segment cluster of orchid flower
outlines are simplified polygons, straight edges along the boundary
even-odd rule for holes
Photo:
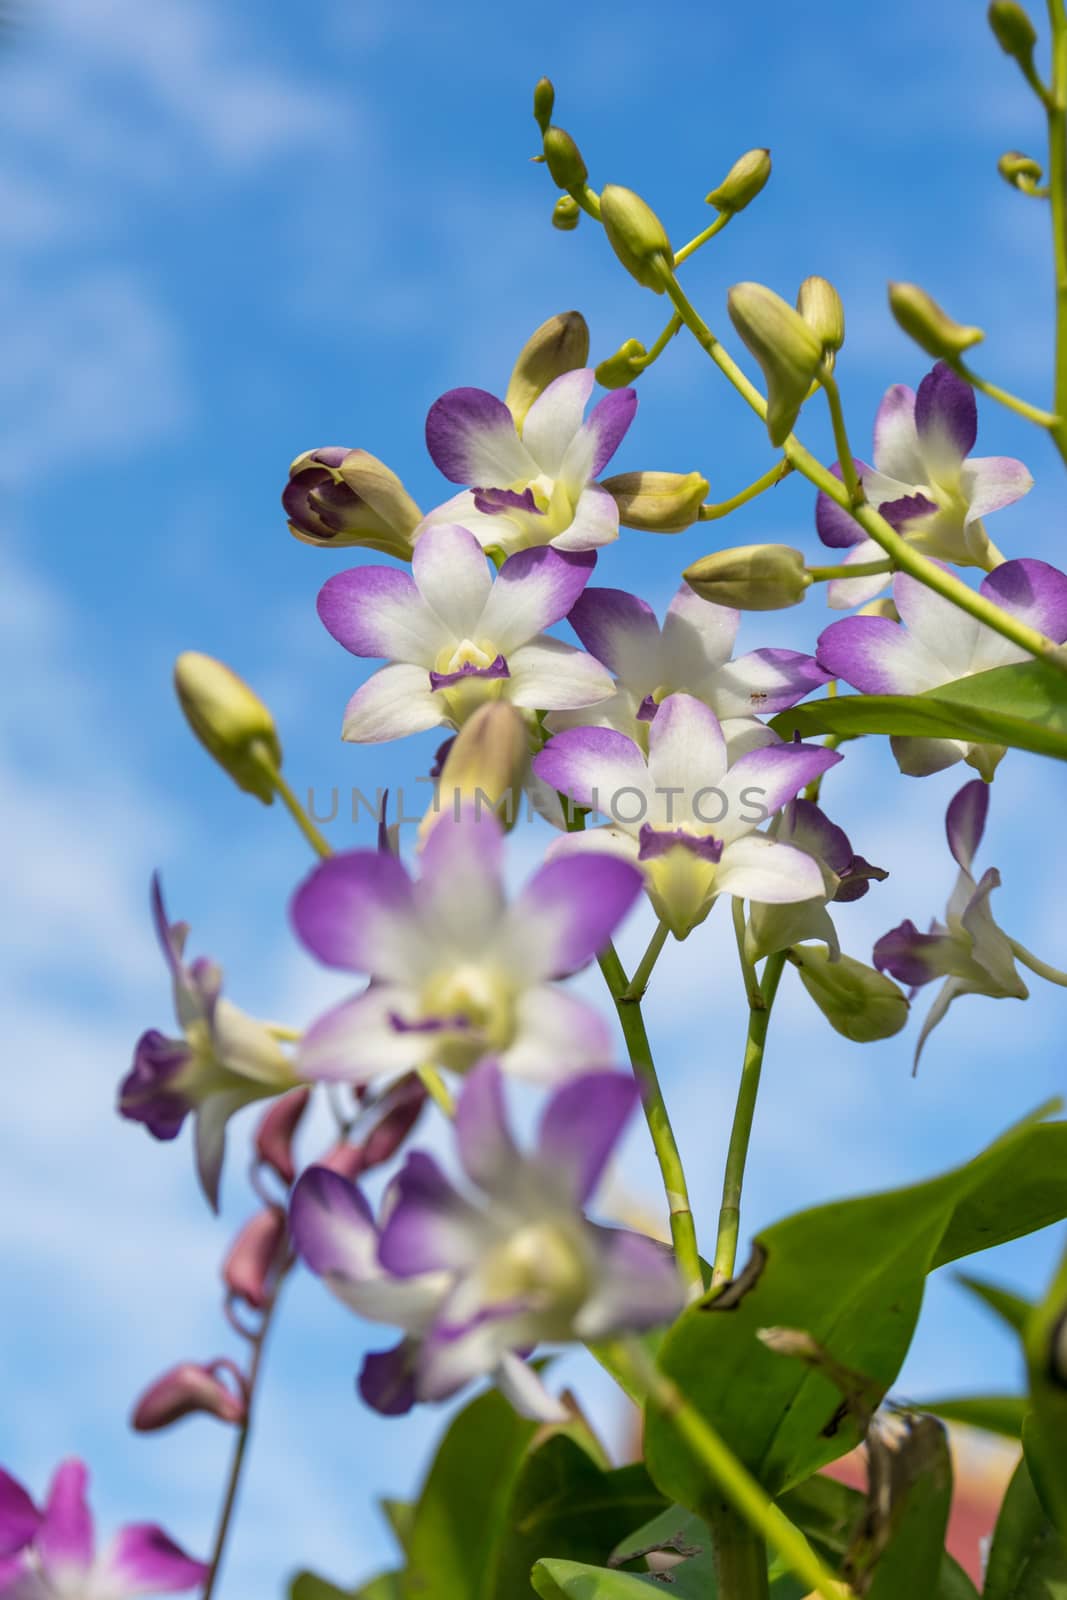
[[[659,1084],[634,1029],[641,995],[668,939],[684,940],[729,896],[751,1007],[766,1012],[787,963],[835,1029],[856,1042],[887,1038],[906,1024],[910,990],[943,979],[918,1047],[960,994],[1026,998],[1017,963],[1054,975],[995,924],[990,903],[997,872],[972,873],[1002,747],[977,739],[894,735],[891,748],[902,773],[919,778],[963,761],[978,773],[950,801],[945,827],[959,874],[943,924],[902,923],[878,939],[870,966],[842,952],[831,912],[883,878],[821,807],[822,780],[843,758],[839,738],[806,743],[786,716],[813,692],[838,684],[872,696],[913,696],[1030,658],[1022,637],[1067,641],[1067,576],[1038,559],[1004,559],[983,520],[1026,494],[1032,478],[1019,460],[973,457],[978,413],[949,320],[918,291],[899,287],[897,317],[938,360],[915,389],[893,385],[876,415],[872,466],[845,451],[816,477],[815,528],[841,565],[809,567],[799,552],[767,545],[720,551],[692,565],[661,622],[643,597],[595,583],[596,553],[627,529],[672,535],[710,517],[704,476],[654,471],[602,476],[638,410],[633,380],[654,356],[632,341],[594,370],[584,320],[574,312],[550,318],[525,345],[503,400],[474,387],[451,390],[430,407],[425,433],[432,461],[460,491],[425,515],[390,468],[361,449],[313,449],[294,461],[282,500],[295,537],[321,548],[369,547],[392,559],[335,573],[317,598],[321,623],[355,657],[380,662],[344,709],[343,739],[365,745],[444,728],[435,798],[405,862],[397,829],[381,825],[377,847],[333,854],[283,777],[281,747],[268,708],[222,664],[192,653],[178,660],[177,692],[192,729],[238,785],[268,802],[280,796],[321,858],[293,896],[290,916],[298,939],[322,963],[368,982],[301,1032],[249,1017],[223,995],[220,967],[185,955],[187,926],[169,921],[155,881],[152,913],[173,989],[178,1034],[143,1033],[119,1092],[119,1113],[169,1141],[193,1118],[199,1183],[217,1208],[228,1120],[264,1100],[251,1176],[260,1204],[223,1264],[227,1314],[254,1354],[248,1371],[227,1359],[178,1363],[136,1402],[133,1426],[147,1432],[199,1412],[246,1431],[259,1350],[282,1280],[299,1261],[363,1318],[399,1329],[399,1343],[365,1358],[358,1389],[370,1407],[394,1415],[488,1377],[522,1414],[552,1422],[568,1414],[528,1358],[542,1344],[606,1341],[668,1324],[707,1287]],[[64,1465],[41,1512],[16,1482],[0,1474],[0,1595],[19,1600],[160,1592],[214,1580],[156,1528],[127,1528],[103,1556],[94,1556],[81,1465]],[[730,317],[764,372],[771,443],[788,442],[801,405],[821,385],[837,423],[833,362],[844,335],[839,302],[829,283],[809,278],[794,309],[757,284],[731,291]],[[676,282],[677,256],[644,201],[611,185],[597,197],[539,85],[545,160],[561,189],[557,224],[595,214],[624,266],[645,286],[672,295],[679,325],[703,328]],[[673,1250],[654,1238],[590,1221],[585,1208],[627,1122],[643,1105],[670,1195]],[[831,608],[858,612],[823,629],[813,654],[769,646],[732,656],[742,612],[792,605],[824,579]],[[458,1183],[425,1151],[406,1153],[374,1214],[359,1179],[396,1158],[431,1101],[453,1121]],[[514,897],[504,890],[504,847],[521,796],[555,832],[543,863]],[[330,1149],[301,1171],[293,1143],[316,1084],[347,1106]],[[603,1015],[561,983],[598,959],[627,1038],[634,1076],[615,1068],[614,1036]],[[504,1087],[510,1076],[544,1086],[548,1095],[532,1149],[523,1154],[509,1129]],[[766,183],[770,160],[752,151],[709,198],[728,222]],[[647,954],[628,980],[611,940],[644,893],[657,919]],[[712,1286],[733,1273],[736,1218],[716,1249]],[[738,505],[797,465],[788,454]],[[978,593],[959,585],[957,567],[984,570]],[[598,377],[608,392],[586,415]]]

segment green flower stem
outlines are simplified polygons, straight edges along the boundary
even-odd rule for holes
[[[1014,939],[1009,938],[1009,944],[1017,960],[1038,976],[1056,985],[1067,988],[1067,974],[1040,959]]]
[[[275,770],[273,774],[273,783],[278,794],[303,835],[316,853],[324,860],[332,855],[332,848],[315,825],[280,772]]]
[[[867,535],[889,556],[893,564],[1031,655],[1067,675],[1067,650],[989,601],[951,573],[920,554],[870,504],[851,505],[847,489],[793,434],[783,444],[783,452],[791,465],[850,514]],[[716,338],[687,299],[672,273],[664,272],[664,287],[695,339],[761,419],[766,420],[767,401]],[[1064,330],[1062,376],[1067,391],[1067,244],[1065,240],[1061,326]],[[1067,432],[1061,446],[1067,460]]]
[[[734,213],[727,211],[719,214],[713,223],[692,239],[674,255],[674,262],[675,268],[723,229],[729,222]]]
[[[669,930],[665,922],[661,920],[651,938],[645,953],[631,979],[625,997],[628,1000],[640,1001],[646,991],[650,977],[668,936]]]
[[[682,318],[675,313],[668,322],[652,346],[640,360],[638,364],[643,372],[655,362],[682,327]]]
[[[977,375],[961,359],[949,363],[957,374],[978,391],[1028,420],[1046,429],[1052,430],[1060,422],[1058,416],[1031,404]]]
[[[699,509],[698,520],[703,521],[715,520],[724,517],[764,492],[776,486],[793,470],[791,464],[783,459],[775,464],[771,469],[739,493],[724,502],[704,504]]]
[[[438,1071],[430,1066],[424,1065],[416,1068],[417,1074],[430,1097],[448,1119],[455,1119],[455,1103],[454,1098]]]
[[[806,568],[807,575],[813,583],[843,579],[871,576],[884,573],[891,573],[894,569],[894,563],[888,559],[884,559],[850,565],[845,564],[811,567]]]
[[[734,1273],[740,1224],[740,1207],[744,1176],[763,1063],[765,1046],[771,1011],[786,959],[782,951],[768,957],[761,982],[755,994],[749,992],[750,1016],[741,1076],[731,1131],[724,1177],[712,1279],[712,1287],[730,1280]],[[748,966],[740,942],[743,969]]]
[[[658,1368],[638,1341],[620,1342],[612,1347],[612,1360],[617,1369],[628,1373],[637,1391],[645,1390],[650,1404],[659,1410],[706,1471],[714,1492],[709,1494],[706,1513],[713,1524],[719,1525],[718,1503],[720,1496],[775,1553],[796,1577],[824,1600],[841,1600],[842,1588],[800,1530],[783,1514],[709,1423],[690,1403],[674,1382]],[[719,1600],[761,1600],[766,1593],[766,1579],[757,1577],[751,1553],[741,1567],[742,1547],[735,1533],[728,1558],[733,1564],[733,1588],[724,1587],[720,1573]]]
[[[717,1498],[706,1503],[705,1513],[712,1537],[718,1595],[724,1600],[769,1600],[770,1587],[766,1543],[727,1500]]]
[[[1059,421],[1049,431],[1062,457],[1067,463],[1067,10],[1063,0],[1048,0],[1049,19],[1052,32],[1052,89],[1048,109],[1049,179],[1056,303],[1056,330],[1054,406]]]
[[[865,496],[861,480],[856,470],[855,463],[848,437],[838,386],[828,363],[824,363],[818,378],[827,400],[842,479],[848,493],[850,507],[856,507],[863,503]]]
[[[671,1235],[678,1264],[692,1297],[696,1299],[703,1291],[703,1274],[684,1170],[653,1059],[639,1000],[631,992],[631,987],[613,944],[609,943],[597,958],[615,1005],[627,1047],[633,1072],[642,1090],[643,1109],[661,1172],[668,1205]]]

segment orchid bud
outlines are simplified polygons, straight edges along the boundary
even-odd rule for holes
[[[509,829],[516,820],[522,783],[529,763],[529,748],[525,722],[519,710],[504,700],[485,703],[465,722],[450,745],[441,770],[433,803],[419,827],[420,848],[440,820],[451,821],[466,804],[478,814],[493,812]]]
[[[601,220],[610,244],[621,263],[640,285],[664,293],[664,273],[673,266],[673,249],[662,223],[645,201],[632,190],[618,185],[607,185],[601,195]]]
[[[1033,55],[1037,42],[1037,34],[1033,22],[1025,10],[1014,0],[992,0],[988,10],[988,20],[992,31],[1002,50],[1026,69],[1031,68]]]
[[[803,281],[798,292],[797,301],[797,310],[821,342],[824,354],[832,355],[842,348],[845,337],[845,322],[843,304],[837,291],[829,281],[820,276],[810,276]]]
[[[647,350],[639,340],[631,338],[625,341],[618,351],[600,363],[595,370],[596,380],[603,388],[614,389],[629,386],[644,369]]]
[[[272,1102],[260,1120],[254,1138],[254,1147],[259,1161],[273,1169],[284,1184],[291,1185],[297,1175],[292,1152],[292,1141],[310,1102],[311,1090],[306,1087],[294,1090]]]
[[[361,546],[406,560],[410,559],[413,533],[423,516],[396,473],[366,450],[327,447],[301,453],[290,466],[288,483],[281,497],[291,533],[301,542],[323,548]]]
[[[733,214],[741,211],[759,194],[770,178],[772,167],[770,151],[765,148],[757,148],[747,152],[736,161],[720,184],[707,195],[706,203],[715,207],[718,211]]]
[[[1027,192],[1032,191],[1034,186],[1040,184],[1043,177],[1043,168],[1037,160],[1020,151],[1007,151],[999,159],[997,169],[999,174],[1012,186]]]
[[[579,224],[581,213],[581,208],[576,200],[569,194],[563,194],[556,202],[551,216],[552,226],[559,231],[574,231]]]
[[[553,83],[546,77],[542,77],[535,86],[533,94],[533,112],[535,119],[543,134],[547,133],[550,124],[555,102],[555,93]]]
[[[274,800],[274,777],[282,765],[282,751],[273,719],[266,705],[241,678],[221,662],[200,652],[186,651],[177,658],[174,670],[174,684],[181,708],[195,736],[242,790],[253,794],[269,805]]]
[[[285,1215],[278,1207],[269,1207],[254,1215],[240,1230],[223,1263],[222,1278],[231,1294],[243,1300],[254,1309],[262,1311],[269,1305],[278,1268],[281,1263],[286,1237]]]
[[[136,1402],[130,1419],[132,1428],[139,1432],[160,1431],[187,1416],[199,1413],[214,1416],[227,1423],[239,1425],[246,1420],[247,1406],[244,1395],[221,1381],[217,1375],[220,1370],[231,1371],[241,1383],[241,1376],[231,1362],[221,1359],[205,1365],[183,1362],[170,1369],[149,1386]]]
[[[924,351],[938,359],[956,360],[967,349],[985,339],[983,329],[957,323],[923,290],[915,284],[890,282],[888,292],[890,308],[897,323]]]
[[[856,614],[861,615],[882,617],[896,623],[901,622],[900,614],[894,601],[890,596],[873,600],[860,607]]]
[[[798,945],[791,948],[788,958],[797,968],[804,987],[835,1030],[854,1042],[872,1042],[893,1036],[905,1026],[909,1010],[908,999],[896,983],[871,967],[843,954],[833,961],[823,945]]]
[[[555,379],[570,371],[584,367],[588,359],[590,340],[588,326],[583,316],[576,310],[553,316],[540,325],[526,342],[516,360],[504,399],[520,430],[526,415],[533,403]]]
[[[553,179],[560,189],[569,191],[584,189],[588,176],[588,170],[577,146],[571,135],[561,128],[550,125],[544,134],[543,146],[544,158]]]
[[[361,1159],[360,1172],[385,1164],[392,1158],[417,1123],[428,1098],[427,1093],[418,1075],[409,1074],[394,1084],[383,1096],[377,1107],[378,1119],[359,1147]]]
[[[317,1159],[314,1165],[325,1167],[352,1182],[358,1178],[364,1169],[362,1144],[351,1144],[345,1141],[336,1143],[323,1157]]]
[[[700,508],[708,494],[709,486],[707,479],[695,471],[688,474],[647,471],[637,471],[618,475],[602,481],[601,485],[614,499],[618,508],[620,522],[627,527],[651,532],[678,533],[692,526],[698,519]]]
[[[701,598],[718,605],[756,611],[784,609],[802,601],[811,581],[807,574],[803,554],[794,548],[778,544],[740,546],[711,553],[692,564],[683,574],[685,581]]]
[[[818,336],[796,309],[764,285],[752,282],[734,285],[728,296],[728,311],[734,326],[762,369],[767,387],[767,426],[772,445],[781,446],[789,435],[823,359],[823,346]]]

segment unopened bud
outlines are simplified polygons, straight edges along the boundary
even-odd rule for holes
[[[545,162],[553,179],[559,188],[568,191],[584,189],[589,171],[572,136],[560,127],[549,126],[544,133],[543,148]]]
[[[806,573],[803,553],[796,549],[778,543],[737,547],[711,553],[692,564],[683,574],[685,581],[701,598],[718,605],[756,611],[784,609],[802,601],[811,581]]]
[[[282,752],[273,719],[266,705],[240,677],[215,658],[189,650],[178,657],[174,670],[174,686],[183,712],[192,731],[217,762],[243,790],[271,805],[274,795],[274,776],[282,764]]]
[[[837,291],[829,281],[820,276],[810,276],[803,281],[798,292],[797,301],[797,310],[822,344],[824,354],[835,354],[842,347],[845,337],[845,322],[843,304]]]
[[[441,770],[433,805],[423,818],[418,835],[421,846],[441,819],[449,823],[466,804],[478,812],[493,811],[508,828],[516,821],[521,786],[529,763],[529,748],[525,722],[519,710],[503,700],[485,703],[463,724],[449,748]]]
[[[618,185],[606,185],[601,196],[601,220],[610,244],[621,263],[640,285],[664,293],[664,273],[673,266],[673,249],[662,223],[645,201],[632,190]]]
[[[708,494],[709,486],[707,479],[697,472],[685,474],[667,472],[637,471],[617,475],[602,481],[601,485],[614,499],[618,508],[620,522],[627,527],[651,532],[676,533],[687,529],[697,521],[700,508]]]
[[[301,453],[290,466],[288,483],[281,497],[291,533],[302,542],[321,547],[363,546],[406,560],[411,558],[412,533],[422,519],[422,512],[391,469],[366,450],[327,447]]]
[[[254,1138],[254,1147],[259,1161],[272,1168],[285,1185],[291,1185],[297,1175],[292,1150],[293,1139],[309,1104],[311,1092],[310,1088],[304,1087],[292,1091],[273,1101],[260,1120]]]
[[[770,150],[765,148],[757,148],[747,152],[736,161],[720,184],[707,195],[706,202],[721,212],[733,214],[743,210],[762,190],[771,175],[772,166]]]
[[[1025,67],[1030,66],[1037,41],[1036,29],[1028,14],[1016,0],[992,0],[988,10],[988,19],[992,32],[1003,51]]]
[[[984,330],[956,322],[923,290],[915,284],[890,282],[888,291],[890,308],[897,323],[924,351],[938,359],[958,359],[962,352],[984,339]]]
[[[595,370],[596,380],[603,388],[614,389],[629,386],[644,369],[647,350],[639,340],[630,338],[611,356],[599,363]]]
[[[359,1147],[361,1159],[359,1171],[365,1171],[390,1161],[417,1123],[428,1098],[426,1090],[417,1075],[411,1074],[401,1079],[383,1096],[376,1109],[377,1119]]]
[[[535,119],[543,134],[547,132],[550,124],[555,102],[555,93],[553,83],[546,77],[542,77],[535,86],[533,94],[533,112]]]
[[[140,1432],[151,1432],[164,1429],[187,1416],[199,1413],[214,1416],[227,1423],[238,1425],[244,1422],[247,1412],[243,1377],[233,1363],[223,1357],[214,1362],[203,1365],[183,1361],[156,1379],[136,1402],[130,1419],[133,1429]],[[231,1372],[237,1385],[236,1390],[219,1379],[220,1371]]]
[[[893,1036],[905,1026],[909,1010],[907,997],[895,982],[873,968],[844,954],[832,962],[822,945],[793,946],[788,957],[797,968],[804,987],[835,1030],[854,1042],[872,1042]]]
[[[766,286],[751,281],[733,286],[728,295],[728,311],[734,326],[762,369],[767,387],[767,426],[772,445],[781,446],[790,433],[823,359],[823,349],[821,341],[799,312]]]
[[[997,171],[1011,186],[1028,191],[1040,184],[1043,177],[1043,168],[1037,160],[1020,151],[1007,151],[999,158]]]
[[[361,1144],[352,1144],[342,1141],[333,1146],[325,1155],[315,1161],[315,1165],[323,1166],[352,1182],[358,1178],[363,1170],[363,1149]]]
[[[885,597],[868,602],[859,608],[856,614],[861,615],[882,617],[896,623],[901,622],[900,614],[892,598]]]
[[[230,1293],[257,1310],[265,1310],[272,1297],[275,1280],[283,1258],[286,1236],[285,1215],[278,1207],[268,1207],[256,1214],[242,1227],[223,1263],[222,1277]]]
[[[588,361],[590,339],[588,326],[583,316],[577,310],[555,315],[540,325],[527,341],[516,360],[504,399],[520,430],[527,413],[534,402],[555,379],[570,371],[584,367]]]

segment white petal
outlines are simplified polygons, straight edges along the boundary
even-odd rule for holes
[[[403,737],[445,724],[448,719],[444,699],[431,691],[427,670],[421,667],[398,663],[381,668],[357,691],[346,707],[341,737],[348,742],[382,742]]]
[[[720,724],[713,711],[702,702],[687,694],[672,694],[664,699],[650,727],[648,771],[655,795],[655,814],[647,820],[672,827],[684,825],[700,820],[700,793],[718,786],[726,770],[726,748]]]
[[[426,530],[416,543],[412,558],[413,576],[423,599],[441,621],[450,643],[475,638],[492,586],[485,554],[477,538],[465,528],[456,524],[442,524]]]
[[[522,441],[542,472],[552,478],[559,476],[569,447],[581,428],[585,407],[593,390],[594,374],[590,367],[566,373],[554,380],[531,406],[523,424]]]
[[[579,649],[547,635],[523,645],[508,657],[510,677],[504,684],[505,697],[513,704],[524,708],[546,710],[578,708],[609,699],[614,693],[614,681],[606,668]]]
[[[758,834],[750,834],[726,845],[717,871],[716,892],[767,903],[781,903],[811,899],[821,895],[824,887],[820,868],[814,859],[801,851]]]
[[[706,675],[729,660],[740,624],[740,611],[710,603],[699,598],[687,584],[683,584],[671,601],[663,625],[663,682],[699,695]]]
[[[885,573],[867,577],[832,580],[827,587],[827,604],[832,609],[847,610],[866,603],[880,594],[890,581],[890,574]],[[869,563],[883,558],[884,553],[874,540],[866,539],[851,548],[841,564],[852,565]]]

